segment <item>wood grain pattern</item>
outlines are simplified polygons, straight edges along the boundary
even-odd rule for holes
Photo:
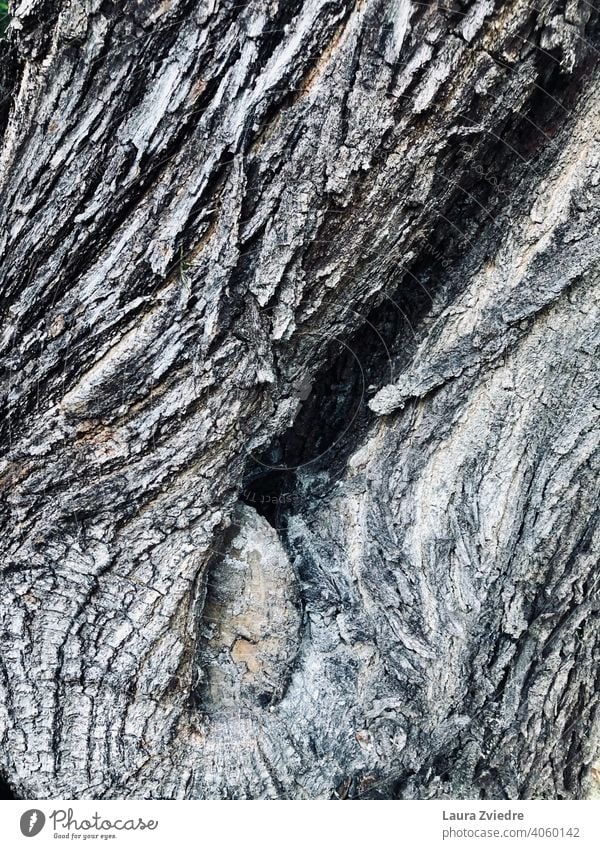
[[[19,796],[81,798],[581,797],[598,747],[598,285],[600,120],[598,10],[583,0],[420,2],[409,0],[122,0],[24,0],[15,4],[1,53],[0,252],[1,367],[0,554],[0,771]]]

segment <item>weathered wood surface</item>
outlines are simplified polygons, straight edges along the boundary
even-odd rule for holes
[[[9,41],[3,44],[0,181],[2,428],[0,562],[0,769],[18,796],[111,798],[580,797],[585,790],[598,736],[598,290],[600,122],[598,9],[587,0],[423,3],[406,0],[193,0],[25,0],[13,4]]]

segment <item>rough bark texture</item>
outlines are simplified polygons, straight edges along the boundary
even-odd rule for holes
[[[598,335],[600,100],[598,9],[586,0],[482,0],[436,4],[407,0],[25,0],[13,3],[9,39],[2,43],[0,199],[2,419],[0,582],[0,769],[20,797],[117,798],[579,797],[584,794],[599,735]]]

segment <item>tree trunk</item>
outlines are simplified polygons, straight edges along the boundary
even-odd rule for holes
[[[401,0],[15,0],[2,55],[0,210],[2,405],[0,612],[0,769],[17,796],[37,798],[578,798],[584,794],[599,740],[598,379],[600,93],[598,9],[586,0],[448,0],[447,5]]]

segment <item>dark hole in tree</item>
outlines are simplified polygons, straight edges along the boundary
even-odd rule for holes
[[[13,800],[18,798],[14,793],[12,789],[3,776],[0,773],[0,799],[5,800]]]

